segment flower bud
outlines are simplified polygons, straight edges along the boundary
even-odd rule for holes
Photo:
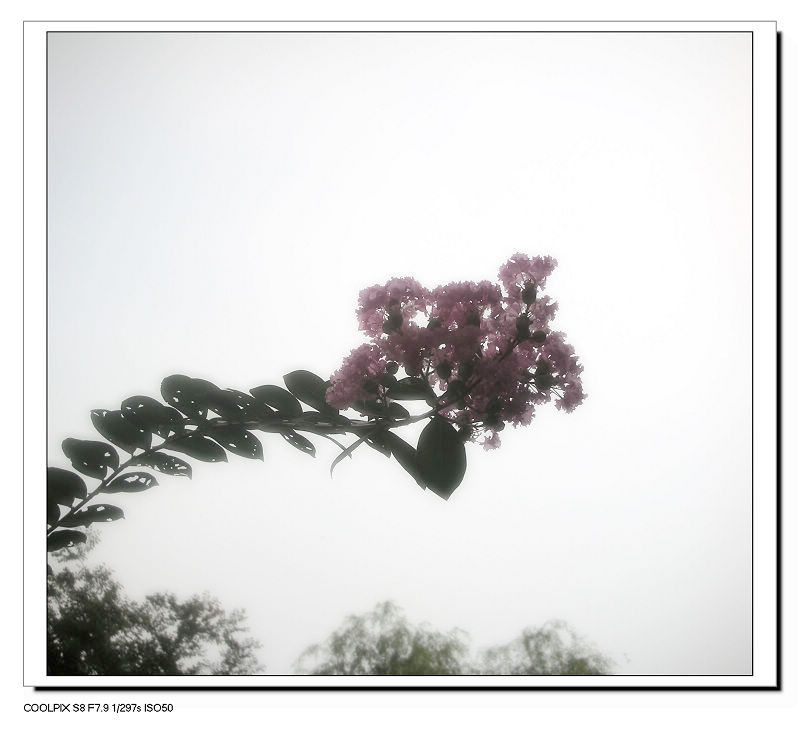
[[[502,398],[498,396],[494,396],[489,402],[487,406],[487,413],[490,415],[495,415],[501,411],[504,406],[504,402]]]
[[[535,343],[540,344],[544,342],[546,338],[546,333],[542,330],[537,330],[533,332],[531,337]]]
[[[385,372],[391,375],[395,375],[399,370],[399,366],[397,362],[391,361],[386,364]]]
[[[459,365],[457,373],[459,378],[465,381],[469,379],[472,374],[473,374],[475,365],[474,361],[470,360],[466,360]]]
[[[456,415],[454,421],[456,425],[463,426],[471,426],[471,419],[470,415],[462,411]]]
[[[389,314],[382,327],[382,331],[387,334],[390,334],[402,328],[403,320],[402,314],[398,311],[394,311]]]
[[[524,286],[522,293],[522,299],[525,304],[529,306],[536,301],[536,281],[527,281]]]
[[[526,314],[522,314],[516,318],[516,324],[517,336],[521,339],[527,339],[530,335],[530,327],[531,323],[530,320]]]
[[[505,424],[500,417],[499,414],[488,414],[484,419],[484,425],[493,429],[498,432],[504,429]]]
[[[448,384],[448,388],[445,394],[449,400],[457,400],[463,395],[465,390],[465,386],[463,382],[459,380],[453,380]]]
[[[387,388],[390,387],[397,383],[397,379],[394,375],[387,373],[381,376],[380,380],[380,384]]]
[[[452,373],[452,367],[448,362],[443,362],[436,366],[435,370],[437,375],[441,378],[445,380],[449,379]]]

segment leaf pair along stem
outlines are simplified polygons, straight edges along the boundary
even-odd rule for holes
[[[426,399],[432,406],[427,412],[412,416],[399,407],[400,416],[389,417],[391,404],[383,398],[384,409],[362,420],[348,419],[327,403],[325,396],[329,384],[312,373],[300,369],[284,377],[288,390],[270,385],[254,388],[249,395],[233,390],[222,390],[208,381],[177,375],[165,378],[161,392],[169,407],[143,395],[125,400],[122,411],[93,410],[93,424],[107,440],[132,454],[122,463],[113,449],[101,443],[69,440],[76,444],[101,450],[103,455],[73,459],[73,466],[83,474],[100,478],[97,488],[87,492],[80,478],[72,474],[82,487],[82,496],[54,501],[69,507],[67,513],[51,518],[51,496],[48,491],[48,537],[62,527],[84,525],[81,520],[110,520],[123,515],[115,506],[89,514],[84,507],[101,493],[142,490],[157,483],[149,474],[128,473],[130,482],[115,486],[126,469],[143,466],[174,475],[191,475],[191,467],[179,459],[164,455],[180,468],[162,469],[149,458],[163,450],[172,450],[209,461],[226,460],[225,450],[251,458],[263,458],[261,444],[248,430],[278,433],[293,446],[313,457],[316,451],[312,443],[297,432],[306,432],[331,440],[341,451],[331,464],[331,470],[365,442],[386,455],[393,456],[421,487],[428,488],[447,500],[463,478],[467,462],[462,438],[442,413],[474,389],[481,380],[476,376],[468,377],[455,398],[447,392],[437,398],[426,379],[407,378],[418,382],[418,392],[408,392],[406,399]],[[416,449],[391,431],[428,419]],[[507,358],[522,339],[516,335],[497,361]],[[346,447],[332,436],[353,434],[357,441]],[[204,452],[208,435],[214,443],[208,442],[219,454]],[[221,415],[217,418],[206,420],[209,409]],[[316,412],[303,411],[300,401],[312,407]],[[164,440],[152,445],[153,432]]]
[[[197,431],[186,431],[167,438],[161,443],[148,448],[121,463],[103,478],[98,486],[72,506],[65,515],[61,516],[58,521],[47,530],[48,536],[83,507],[96,496],[104,491],[125,469],[143,464],[136,462],[144,457],[167,448],[177,440],[193,434]]]

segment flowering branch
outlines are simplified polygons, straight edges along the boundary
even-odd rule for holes
[[[166,405],[145,395],[128,398],[117,411],[92,410],[92,423],[107,442],[67,439],[61,444],[75,471],[48,467],[47,531],[49,551],[85,541],[85,533],[76,529],[100,521],[112,521],[124,516],[120,508],[107,504],[87,505],[101,494],[139,492],[158,485],[150,472],[127,470],[139,467],[170,475],[191,477],[191,465],[166,450],[209,462],[227,461],[226,452],[263,460],[262,444],[253,431],[279,434],[287,443],[314,457],[315,447],[301,432],[333,441],[340,450],[330,470],[364,443],[399,462],[422,488],[427,488],[446,500],[461,483],[466,469],[465,442],[481,442],[485,448],[497,448],[505,425],[530,425],[536,408],[556,397],[555,406],[569,413],[585,399],[579,376],[583,369],[562,333],[549,328],[558,304],[541,292],[556,264],[553,258],[515,255],[499,269],[499,282],[455,282],[429,290],[411,278],[397,278],[361,291],[357,313],[360,328],[370,341],[352,351],[328,381],[302,369],[284,376],[285,388],[266,384],[244,393],[183,375],[173,375],[162,381],[161,394]],[[415,448],[392,431],[422,421],[428,421]],[[414,415],[400,403],[422,401],[429,409]],[[353,435],[356,439],[350,446],[338,442],[334,436]],[[100,480],[91,492],[79,474]],[[121,461],[116,447],[131,456]]]

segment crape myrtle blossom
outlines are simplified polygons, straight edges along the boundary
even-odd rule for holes
[[[516,253],[506,263],[501,266],[498,276],[509,296],[513,295],[514,289],[521,289],[530,281],[534,281],[541,287],[545,286],[546,278],[554,271],[557,261],[549,256],[530,258],[526,254]]]
[[[464,439],[482,443],[487,448],[496,448],[500,441],[498,434],[506,425],[530,425],[537,406],[554,400],[557,408],[571,413],[584,399],[580,376],[583,369],[563,333],[550,329],[559,304],[541,292],[557,263],[551,256],[531,257],[518,252],[499,268],[499,284],[487,281],[450,283],[430,290],[411,277],[396,278],[361,291],[356,312],[360,328],[371,341],[353,350],[331,378],[326,400],[339,410],[351,407],[364,412],[391,404],[402,366],[408,378],[427,390],[427,405],[457,426]]]
[[[387,361],[383,357],[380,349],[377,345],[363,344],[352,351],[345,359],[340,368],[331,379],[332,386],[327,391],[326,399],[330,404],[338,409],[344,409],[365,396],[365,388],[369,381],[375,381],[385,374]]]

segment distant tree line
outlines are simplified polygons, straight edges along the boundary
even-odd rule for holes
[[[550,621],[538,628],[526,628],[519,637],[506,644],[481,651],[471,658],[467,632],[456,629],[446,632],[437,631],[425,625],[412,625],[393,602],[382,602],[367,614],[351,616],[322,643],[309,647],[301,656],[296,665],[297,673],[312,675],[610,675],[613,671],[613,662],[581,638],[563,621]]]
[[[168,591],[150,595],[140,602],[129,599],[106,566],[87,566],[83,546],[76,555],[61,558],[59,570],[48,573],[47,664],[48,675],[151,676],[176,675],[260,675],[265,669],[256,656],[261,644],[250,636],[244,611],[225,612],[218,600],[206,594],[182,600]],[[385,601],[366,614],[349,616],[327,639],[306,649],[294,666],[299,675],[611,675],[614,662],[587,643],[562,621],[551,621],[538,628],[527,628],[514,641],[470,655],[469,636],[462,630],[437,631],[424,624],[411,624],[395,604]]]

